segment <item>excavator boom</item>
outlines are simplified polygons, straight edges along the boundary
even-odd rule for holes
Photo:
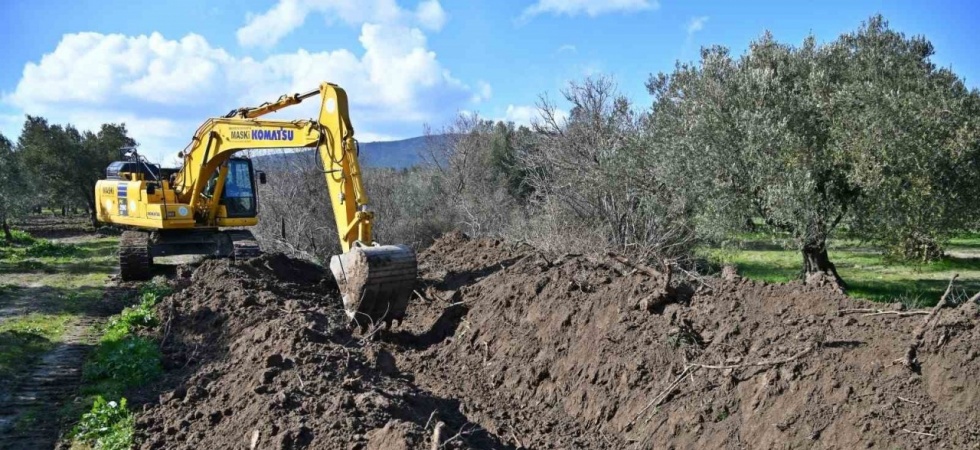
[[[235,109],[223,117],[208,119],[197,130],[182,157],[183,165],[171,178],[148,177],[145,172],[125,172],[116,180],[101,180],[96,188],[99,219],[104,222],[132,227],[134,231],[126,240],[128,247],[120,252],[123,278],[140,278],[148,269],[154,256],[188,253],[204,247],[215,256],[250,257],[257,253],[257,245],[245,230],[219,230],[220,227],[248,227],[256,224],[258,219],[254,205],[256,198],[251,188],[251,163],[233,156],[245,150],[303,148],[315,149],[321,161],[342,253],[332,258],[329,264],[343,295],[345,310],[352,321],[362,327],[402,320],[417,277],[416,257],[409,247],[401,245],[380,245],[374,242],[372,228],[374,219],[362,181],[357,144],[349,116],[347,93],[337,85],[323,82],[318,88],[302,94],[285,95],[273,102],[254,107]],[[319,116],[312,120],[267,120],[264,116],[315,97],[320,101]],[[251,191],[250,203],[242,200],[241,191]],[[194,245],[218,236],[214,245]],[[235,189],[235,201],[229,200],[230,191]]]

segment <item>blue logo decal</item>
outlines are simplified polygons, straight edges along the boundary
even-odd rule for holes
[[[251,130],[251,136],[252,140],[284,140],[282,141],[292,140],[294,136],[294,131],[282,129],[275,130],[261,129]]]

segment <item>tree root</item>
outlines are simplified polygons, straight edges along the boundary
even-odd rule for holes
[[[913,340],[907,349],[904,357],[898,361],[914,372],[919,373],[921,369],[920,364],[917,358],[917,352],[922,343],[925,333],[932,328],[930,325],[934,319],[938,316],[939,310],[947,305],[948,301],[954,282],[958,278],[958,274],[954,274],[951,278],[946,290],[936,305],[921,324],[917,328],[913,336]]]

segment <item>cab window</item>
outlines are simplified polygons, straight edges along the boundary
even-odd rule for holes
[[[228,161],[228,170],[220,203],[225,206],[228,217],[253,217],[256,213],[256,207],[254,187],[253,183],[251,162],[246,159],[232,159]],[[206,192],[213,193],[213,183],[216,179],[217,174],[215,174]]]

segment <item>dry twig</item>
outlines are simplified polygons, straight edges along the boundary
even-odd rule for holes
[[[919,364],[917,357],[917,351],[921,344],[925,333],[931,328],[930,325],[939,312],[939,310],[947,305],[948,299],[955,281],[958,277],[958,274],[954,274],[951,278],[946,290],[936,305],[922,323],[917,328],[913,336],[913,340],[906,351],[905,357],[899,360],[907,367],[914,371],[918,370]]]
[[[518,436],[515,429],[514,430],[513,426],[508,425],[511,431],[511,436],[517,445],[519,450],[520,449],[525,449],[527,448],[524,444],[523,442]]]
[[[980,302],[980,292],[979,292],[967,300],[969,301],[967,302]]]
[[[443,448],[448,444],[462,437],[467,436],[480,429],[479,427],[473,424],[465,423],[459,430],[456,434],[446,439],[439,448]],[[468,431],[467,429],[467,425],[472,425]]]
[[[878,311],[878,312],[866,314],[862,317],[867,317],[885,315],[894,315],[900,317],[912,316],[919,315],[927,315],[931,313],[928,311],[910,311],[906,312],[898,311]]]
[[[712,365],[695,363],[687,365],[678,377],[664,390],[656,396],[637,414],[638,415],[625,426],[628,428],[635,424],[638,419],[648,410],[653,407],[660,406],[664,401],[685,378],[690,374],[693,378],[693,373],[699,369],[720,370],[732,370],[753,367],[765,367],[779,365],[794,361],[807,355],[812,352],[818,347],[814,344],[801,351],[796,354],[786,358],[730,365]]]
[[[853,313],[864,313],[863,317],[879,316],[884,315],[894,315],[900,317],[920,315],[926,315],[930,313],[930,311],[921,310],[911,311],[887,311],[879,309],[865,308],[855,308],[853,309],[842,309],[837,311],[838,315],[843,315]]]
[[[434,418],[436,418],[438,413],[438,410],[433,410],[428,419],[423,429],[428,431],[429,426]]]
[[[921,405],[921,403],[908,399],[898,396],[898,400],[916,405]]]
[[[651,277],[658,277],[666,274],[669,280],[670,274],[670,266],[666,264],[666,269],[663,271],[659,271],[643,264],[631,261],[631,260],[622,256],[612,252],[608,252],[607,255],[620,263],[633,267]]]
[[[431,439],[430,450],[438,450],[440,447],[441,437],[442,431],[445,427],[445,422],[440,421],[435,425]]]
[[[921,432],[909,430],[907,429],[903,429],[902,431],[909,434],[921,435],[923,436],[936,437],[936,435],[931,433]]]

